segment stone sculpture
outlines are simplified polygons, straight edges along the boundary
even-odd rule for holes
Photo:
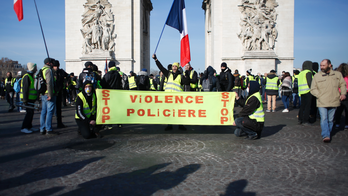
[[[82,53],[85,54],[91,53],[95,50],[110,51],[114,51],[115,47],[115,40],[117,36],[114,32],[114,16],[111,9],[112,5],[106,0],[86,0],[88,1],[84,4],[85,12],[82,16],[82,24],[83,28],[79,30],[81,30],[82,35],[84,39],[83,46],[82,45],[83,50]]]
[[[240,24],[241,30],[238,36],[241,40],[244,47],[246,51],[265,50],[274,50],[276,40],[278,35],[276,27],[277,14],[275,8],[278,7],[278,3],[274,0],[242,0],[240,5],[238,5],[241,11],[242,15]]]

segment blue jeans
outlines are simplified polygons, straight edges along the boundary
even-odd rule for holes
[[[41,97],[42,103],[42,107],[40,119],[40,131],[43,132],[44,130],[48,131],[52,131],[52,119],[55,108],[56,97],[54,96],[53,95],[49,101],[47,101],[47,95],[42,95]]]
[[[333,124],[334,115],[336,110],[336,108],[334,107],[318,107],[318,108],[320,115],[320,123],[322,131],[321,136],[322,134],[322,138],[329,137],[330,139],[330,134],[332,130]]]
[[[302,106],[301,105],[301,99],[299,95],[297,94],[299,93],[294,93],[292,94],[293,98],[293,106],[296,107],[297,107],[297,101],[298,103],[298,107]]]
[[[282,101],[284,105],[285,109],[289,109],[289,104],[290,96],[287,96],[283,95],[282,97]]]
[[[235,119],[235,123],[237,127],[237,128],[234,133],[237,137],[239,137],[249,135],[253,135],[257,134],[257,133],[247,128],[242,125],[243,117],[239,117],[241,118],[237,118]]]

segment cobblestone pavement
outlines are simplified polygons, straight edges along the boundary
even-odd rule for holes
[[[7,112],[7,103],[0,99],[0,195],[142,195],[208,195],[243,195],[247,196],[260,195],[268,196],[273,195],[348,195],[348,131],[341,129],[334,130],[331,143],[322,143],[320,135],[321,131],[318,121],[315,126],[307,127],[297,125],[296,117],[298,110],[292,110],[288,113],[281,113],[282,106],[274,113],[266,113],[266,124],[261,139],[253,141],[235,137],[233,133],[235,127],[209,126],[187,126],[188,131],[180,131],[176,125],[173,131],[164,132],[165,125],[125,125],[121,128],[115,127],[104,132],[104,138],[100,139],[85,140],[77,135],[73,107],[63,108],[63,122],[69,127],[57,130],[62,134],[55,136],[43,136],[38,133],[28,134],[20,133],[21,124],[25,113]],[[39,128],[39,112],[34,113],[34,127]],[[54,128],[57,123],[54,118]]]

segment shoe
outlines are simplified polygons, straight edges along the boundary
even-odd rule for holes
[[[345,125],[344,129],[348,129],[348,125]]]
[[[271,112],[271,110],[266,110],[266,112]]]
[[[312,126],[312,124],[308,122],[301,124],[304,126]]]
[[[46,133],[46,130],[40,130],[40,134],[43,135],[47,134]]]
[[[272,112],[275,112],[275,110],[272,110]]]
[[[173,126],[172,125],[168,125],[165,129],[165,131],[168,131],[173,129]]]
[[[290,111],[287,109],[285,109],[281,112],[286,113]]]
[[[254,140],[258,139],[258,135],[256,134],[252,135],[248,135],[245,139],[250,140]]]
[[[39,131],[39,129],[33,128],[31,128],[30,131],[35,132]]]
[[[28,134],[33,132],[25,128],[20,131],[23,133],[25,133]]]
[[[20,113],[25,113],[27,111],[25,110],[20,110]]]
[[[338,128],[341,126],[338,124],[336,124],[335,127]]]
[[[47,130],[46,135],[59,135],[59,133],[54,131],[48,131]]]
[[[185,126],[181,125],[179,125],[179,130],[187,131],[185,130],[187,130]]]
[[[63,123],[58,125],[57,124],[57,128],[66,128],[67,126],[66,127]]]
[[[117,126],[120,128],[122,128],[122,125],[120,124]]]
[[[329,137],[325,137],[324,139],[323,137],[323,142],[328,143],[326,142],[330,142],[330,138]]]

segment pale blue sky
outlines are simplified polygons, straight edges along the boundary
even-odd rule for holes
[[[303,61],[310,60],[319,62],[325,58],[330,58],[335,68],[342,62],[348,62],[348,40],[347,36],[348,28],[348,0],[295,0],[295,33],[294,54],[295,58],[294,67],[301,67]],[[13,9],[13,0],[2,0],[2,5],[0,9],[0,57],[7,57],[14,60],[18,60],[22,65],[32,61],[42,67],[44,58],[46,58],[46,52],[42,38],[41,32],[34,5],[33,0],[23,0],[24,12],[24,19],[19,23]],[[63,0],[36,0],[38,7],[49,51],[50,56],[60,61],[64,69],[65,49],[65,13]],[[202,0],[186,0],[186,7],[188,28],[191,48],[192,65],[197,70],[202,72],[204,68],[204,12],[201,8]],[[166,27],[160,44],[157,53],[161,61],[165,64],[171,63],[180,59],[180,35],[176,29]],[[151,54],[154,50],[172,3],[172,0],[152,0],[154,9],[151,13]],[[151,69],[158,69],[151,60]]]

